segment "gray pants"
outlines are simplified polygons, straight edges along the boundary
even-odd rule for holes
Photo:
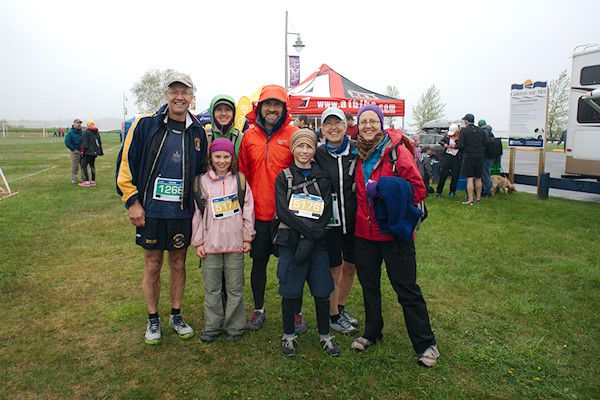
[[[205,293],[204,305],[205,315],[205,327],[204,332],[210,334],[217,334],[224,330],[230,335],[242,335],[246,324],[246,314],[243,299],[244,273],[244,253],[226,253],[224,254],[207,254],[202,263],[202,271],[204,279]],[[227,301],[224,312],[221,294],[223,272],[224,272],[227,297]]]
[[[80,158],[80,151],[78,150],[73,150],[75,151],[71,151],[71,180],[74,184],[75,183],[77,182],[81,159]]]

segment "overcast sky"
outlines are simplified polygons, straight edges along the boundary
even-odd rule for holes
[[[594,1],[401,1],[267,1],[263,2],[209,1],[54,1],[0,0],[0,117],[10,120],[25,119],[91,118],[122,117],[122,95],[127,92],[129,116],[136,111],[129,90],[149,68],[172,68],[191,75],[197,87],[198,109],[206,109],[212,95],[227,92],[237,98],[252,93],[261,84],[284,83],[284,14],[289,11],[290,31],[299,32],[306,47],[301,54],[301,80],[324,63],[358,84],[382,94],[387,85],[395,85],[406,102],[407,124],[411,122],[411,110],[426,89],[435,82],[446,105],[446,118],[459,118],[468,112],[485,119],[496,129],[507,130],[510,85],[526,80],[552,80],[564,69],[570,70],[570,58],[575,45],[600,41],[600,24],[596,21],[598,4]],[[290,46],[295,38],[289,36]]]

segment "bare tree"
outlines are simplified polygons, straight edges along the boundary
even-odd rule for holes
[[[413,117],[414,123],[410,125],[417,127],[420,131],[425,123],[435,119],[442,118],[445,112],[445,103],[441,102],[440,93],[434,83],[432,86],[428,88],[426,92],[422,94],[417,105],[412,108]]]
[[[567,125],[570,80],[566,69],[559,73],[558,77],[549,83],[548,125],[548,139],[553,140],[559,138],[562,132],[566,129]]]
[[[165,99],[165,86],[168,76],[175,72],[173,69],[157,70],[159,69],[151,69],[146,71],[139,81],[135,83],[132,89],[132,92],[135,98],[135,104],[141,112],[153,112],[166,102]]]
[[[399,97],[399,91],[396,86],[390,85],[388,85],[385,92],[386,96],[393,97],[391,98],[398,99]],[[385,117],[385,121],[387,125],[391,127],[394,122],[394,117]]]

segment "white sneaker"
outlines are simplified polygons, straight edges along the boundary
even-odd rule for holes
[[[148,319],[147,329],[145,335],[145,340],[146,344],[154,345],[159,344],[162,336],[161,331],[160,324],[160,320],[157,318]]]
[[[180,314],[175,315],[170,315],[169,322],[169,326],[172,327],[179,337],[183,339],[187,339],[194,336],[194,332],[191,326],[185,322]]]
[[[436,345],[433,345],[429,347],[419,356],[418,361],[421,365],[428,368],[433,367],[436,363],[440,355]]]

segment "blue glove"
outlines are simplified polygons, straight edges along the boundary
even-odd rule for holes
[[[367,183],[366,188],[366,192],[367,198],[368,198],[372,199],[376,197],[377,193],[377,188],[376,190],[377,184],[377,182],[375,181],[371,181],[371,180]]]

